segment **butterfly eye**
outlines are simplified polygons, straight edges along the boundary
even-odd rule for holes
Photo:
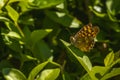
[[[70,38],[71,43],[74,44],[76,40],[72,35]]]

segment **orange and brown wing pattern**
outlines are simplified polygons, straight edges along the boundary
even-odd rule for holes
[[[79,30],[75,35],[70,37],[71,42],[74,46],[78,48],[82,51],[86,52],[90,51],[93,47],[95,43],[94,39],[99,31],[99,27],[95,26],[94,28],[91,23],[87,25],[85,25],[81,30],[80,28],[80,32]]]
[[[95,26],[94,28],[91,23],[87,25],[86,25],[81,29],[79,29],[81,30],[77,32],[74,37],[77,37],[75,38],[80,37],[95,37],[99,31],[99,27]]]

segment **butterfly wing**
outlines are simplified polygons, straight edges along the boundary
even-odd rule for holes
[[[72,42],[74,46],[75,44],[75,47],[79,48],[80,50],[86,52],[90,51],[93,47],[95,43],[94,39],[99,31],[99,27],[95,26],[96,27],[92,27],[92,24],[87,24],[89,25],[85,25],[81,30],[80,28],[80,32],[79,30],[75,35],[76,36],[72,36],[72,40],[73,38]]]

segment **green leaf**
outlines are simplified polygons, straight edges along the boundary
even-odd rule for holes
[[[0,21],[6,22],[10,22],[10,19],[9,19],[5,17],[0,16]]]
[[[38,65],[34,68],[33,68],[28,77],[28,80],[34,80],[37,75],[48,63],[48,61],[45,62]]]
[[[120,75],[120,68],[113,68],[111,72],[110,72],[104,76],[103,76],[101,80],[108,80],[108,79],[118,75]]]
[[[119,5],[119,0],[107,0],[106,2],[107,12],[110,19],[111,20],[114,22],[120,22],[120,19],[117,19],[116,15],[119,15],[120,11],[120,6],[119,8],[120,3]]]
[[[8,12],[8,14],[13,21],[16,22],[17,22],[17,21],[19,17],[19,16],[18,12],[14,10],[11,6],[7,5],[6,8]]]
[[[79,79],[81,80],[92,80],[89,75],[90,74],[84,74],[86,75],[82,76],[83,77]]]
[[[5,0],[1,0],[0,3],[0,14],[2,11],[1,12],[2,6],[3,8],[6,2]]]
[[[120,6],[119,1],[120,0],[107,0],[106,3],[107,8],[112,15],[114,15],[118,13],[119,13],[120,9],[119,4]]]
[[[21,56],[20,60],[21,59],[24,63],[26,61],[37,60],[37,58],[35,58],[29,55],[24,54],[20,54]]]
[[[6,80],[27,80],[24,74],[18,70],[13,68],[5,68],[2,70],[3,76],[4,76]]]
[[[32,5],[30,5],[38,9],[48,8],[54,6],[55,6],[65,1],[63,0],[34,0],[34,2],[32,2]]]
[[[24,36],[25,34],[24,43],[25,41],[25,46],[30,47],[31,45],[31,40],[30,35],[31,37],[31,32],[29,28],[28,27],[24,27],[23,30]]]
[[[92,69],[92,65],[88,57],[87,56],[83,56],[83,60],[82,58],[83,61],[87,66],[90,71]]]
[[[6,45],[8,45],[8,47],[14,51],[19,52],[19,54],[22,50],[21,46],[19,42],[20,41],[18,41],[14,39],[9,39],[9,38],[5,36],[6,37],[4,41],[5,41]]]
[[[46,13],[46,15],[54,21],[63,25],[64,26],[69,27],[73,27],[78,28],[81,23],[81,22],[72,16],[71,16],[64,12],[57,12],[49,11],[44,12]]]
[[[31,10],[30,7],[29,3],[30,5],[29,1],[21,0],[19,3],[20,9],[21,7],[21,12],[23,13],[28,11]]]
[[[114,15],[110,14],[109,10],[107,10],[107,13],[111,21],[116,22],[120,22],[120,20],[116,19],[116,17]]]
[[[116,60],[120,59],[120,50],[116,52],[115,51],[115,56],[114,60]]]
[[[20,1],[22,0],[11,0],[7,2],[9,3],[8,4]]]
[[[38,41],[42,39],[52,31],[52,29],[47,29],[43,30],[34,30],[31,34],[31,38],[30,39],[32,43],[30,44],[34,44],[33,45],[38,42]]]
[[[90,72],[91,72],[92,68],[92,65],[88,57],[87,56],[83,56],[83,58],[79,57],[76,57],[79,62],[88,73],[91,78],[91,79],[95,80],[94,76],[92,76]]]
[[[13,38],[16,38],[21,39],[21,37],[18,33],[11,31],[6,35]]]
[[[96,15],[102,18],[106,16],[106,14],[105,13],[101,13],[96,11],[91,7],[93,6],[89,6],[90,10]]]
[[[69,47],[71,44],[61,39],[60,38],[61,42],[66,46],[64,47]]]
[[[120,29],[119,24],[118,24],[114,22],[111,24],[111,27],[114,31],[119,32],[120,32]],[[113,28],[113,26],[114,26],[114,27]]]
[[[114,54],[115,53],[111,52],[105,57],[104,62],[105,66],[109,66],[113,63],[114,59]]]
[[[94,66],[90,72],[91,73],[89,73],[92,79],[93,80],[100,80],[98,79],[102,78],[102,76],[111,68],[107,67],[99,66]]]
[[[69,48],[69,44],[66,42],[62,40],[61,39],[62,42],[66,47],[72,54],[78,61],[88,73],[91,71],[92,67],[92,65],[88,57],[84,55],[82,57],[78,56]]]
[[[45,69],[45,70],[41,72],[40,78],[37,80],[54,80],[59,76],[60,70],[59,68],[54,68],[56,69]]]
[[[111,67],[118,63],[120,63],[120,58],[116,60],[112,63]]]
[[[46,44],[44,40],[41,40],[38,42],[33,46],[32,45],[32,49],[31,49],[34,57],[42,61],[46,61],[48,58],[52,56],[50,49],[48,45],[49,44]]]

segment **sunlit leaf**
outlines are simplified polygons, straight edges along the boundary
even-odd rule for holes
[[[88,74],[86,74],[79,79],[81,80],[92,80]]]
[[[14,38],[15,38],[21,39],[21,36],[17,33],[12,31],[8,33],[7,36]]]
[[[114,77],[118,75],[120,75],[120,68],[113,68],[113,70],[105,75],[101,80],[106,80],[110,78]]]
[[[59,76],[60,70],[61,69],[57,68],[55,69],[47,69],[41,72],[40,78],[37,80],[54,80]]]
[[[63,2],[65,0],[34,0],[33,4],[30,6],[36,7],[34,8],[41,9],[51,7],[59,4]]]
[[[2,70],[2,72],[6,80],[27,80],[24,74],[18,70],[13,68],[6,68]]]
[[[82,66],[88,73],[91,71],[92,67],[92,65],[88,57],[84,55],[82,56],[84,57],[77,56],[69,47],[68,43],[62,40],[61,40],[66,47],[73,55],[78,61]],[[90,75],[90,74],[89,73],[89,75]]]
[[[96,80],[102,78],[102,77],[110,68],[109,67],[99,66],[94,66],[91,71],[90,74],[90,75],[92,78],[92,79]]]
[[[6,8],[8,12],[8,14],[14,22],[18,22],[17,21],[19,17],[19,15],[17,11],[10,6],[8,5],[7,4]]]
[[[48,63],[48,61],[45,62],[40,64],[34,68],[33,68],[28,77],[28,80],[34,80],[37,75]]]
[[[104,60],[104,62],[105,66],[109,66],[113,63],[114,59],[114,53],[112,52],[110,52],[106,57]]]

